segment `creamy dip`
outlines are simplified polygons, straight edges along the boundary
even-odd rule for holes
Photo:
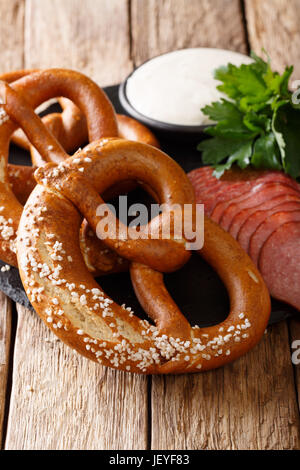
[[[209,123],[209,119],[201,112],[201,108],[208,104],[219,99],[223,96],[215,87],[220,83],[214,79],[214,70],[219,67],[231,63],[238,66],[244,63],[250,63],[251,59],[245,55],[231,51],[211,48],[195,48],[175,51],[152,59],[141,66],[129,77],[126,87],[126,95],[131,105],[140,113],[150,118],[167,123],[185,125],[199,125]]]

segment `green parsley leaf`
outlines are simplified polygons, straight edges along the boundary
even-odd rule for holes
[[[232,154],[230,156],[225,164],[221,165],[216,165],[214,173],[218,178],[235,163],[242,169],[246,168],[249,164],[252,151],[252,141],[247,141],[249,142],[244,143]]]
[[[272,70],[269,57],[266,61],[252,53],[253,62],[249,64],[243,64],[238,67],[232,64],[218,68],[215,72],[215,76],[221,83],[217,88],[222,92],[227,95],[229,99],[224,98],[201,109],[215,124],[207,127],[204,132],[212,138],[202,141],[197,147],[202,153],[203,162],[215,167],[215,176],[219,177],[235,163],[242,168],[252,165],[256,168],[282,169],[294,178],[300,178],[300,106],[294,105],[291,100],[291,93],[288,88],[289,80],[293,71],[293,67],[286,67],[282,74]]]
[[[225,137],[228,138],[242,140],[247,140],[253,136],[253,131],[246,126],[243,121],[243,114],[233,102],[223,99],[219,102],[214,102],[211,106],[207,106],[202,110],[204,114],[208,115],[211,120],[219,122],[215,126],[206,128],[206,133],[213,136]]]
[[[223,137],[215,137],[215,138],[202,141],[198,146],[197,149],[203,152],[202,159],[205,164],[210,164],[214,166],[221,162],[228,157],[238,150],[238,149],[242,144],[242,142],[237,140],[237,141],[221,138]]]
[[[257,139],[254,145],[253,152],[251,159],[251,163],[254,167],[259,169],[264,168],[270,168],[276,170],[282,170],[282,165],[280,159],[280,154],[276,139],[273,133],[271,131],[270,133],[262,136]]]

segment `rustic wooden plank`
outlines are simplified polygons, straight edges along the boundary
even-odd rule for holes
[[[147,407],[146,378],[113,371],[102,367],[80,356],[58,340],[38,318],[36,314],[19,306],[18,311],[19,316],[15,347],[13,385],[5,449],[144,449],[145,445],[147,419],[146,412]]]
[[[56,67],[70,68],[84,72],[93,78],[102,86],[110,85],[120,82],[132,70],[132,62],[130,58],[129,23],[129,16],[128,0],[87,0],[83,2],[79,0],[42,0],[26,0],[26,27],[25,32],[26,46],[26,61],[30,66],[43,68]]]
[[[289,0],[287,3],[286,0],[245,0],[245,7],[249,36],[251,47],[256,53],[260,54],[263,47],[270,55],[274,67],[280,71],[288,64],[294,64],[295,68],[294,77],[298,80],[300,72],[300,53],[299,49],[300,33],[299,25],[300,19],[300,4],[299,0]]]
[[[7,433],[6,449],[145,449],[147,445],[147,378],[116,372],[101,367],[77,355],[54,338],[36,315],[18,306],[19,318],[15,346],[13,383]],[[132,65],[129,58],[128,5],[125,0],[85,0],[67,0],[63,2],[55,0],[27,0],[26,5],[26,29],[25,62],[27,67],[41,67],[60,66],[78,69],[92,76],[103,85],[120,81],[131,69]]]
[[[8,403],[7,396],[7,383],[9,368],[9,354],[10,350],[11,330],[11,313],[12,315],[11,307],[12,305],[10,300],[0,291],[0,446],[2,442],[4,430],[3,431],[4,418],[6,407]]]
[[[24,29],[23,25],[24,19],[24,0],[11,0],[8,2],[5,0],[0,0],[0,16],[1,20],[0,37],[1,50],[0,61],[0,73],[4,73],[16,69],[23,67],[23,45]],[[4,439],[4,431],[3,427],[5,410],[8,405],[7,387],[7,383],[9,363],[11,334],[11,325],[12,303],[1,291],[0,296],[0,444]]]
[[[10,0],[9,2],[6,0],[0,0],[0,16],[1,20],[0,37],[1,48],[0,67],[0,73],[3,73],[19,69],[23,67],[23,51],[24,29],[23,25],[24,19],[24,0]]]
[[[222,369],[201,374],[154,378],[152,396],[153,426],[152,445],[153,449],[298,449],[300,444],[299,421],[293,378],[293,372],[290,357],[287,323],[281,323],[270,328],[260,344],[246,356]]]
[[[247,49],[239,0],[148,0],[144,1],[132,0],[132,55],[137,65],[152,57],[162,53],[181,48],[202,46],[207,47],[217,47],[246,53]]]

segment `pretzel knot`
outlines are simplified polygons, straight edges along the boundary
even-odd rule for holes
[[[95,231],[102,217],[97,214],[97,208],[104,203],[100,195],[117,182],[136,179],[168,209],[173,205],[195,204],[193,190],[183,170],[166,154],[150,146],[118,139],[104,139],[92,144],[57,166],[50,163],[36,171],[37,185],[24,208],[18,232],[17,250],[20,273],[26,292],[36,311],[57,336],[86,357],[110,367],[144,374],[194,372],[218,367],[242,355],[257,343],[266,328],[270,311],[270,299],[262,278],[249,258],[233,238],[210,220],[205,218],[204,230],[205,244],[199,252],[217,271],[227,288],[230,296],[230,313],[224,323],[208,328],[191,327],[167,292],[163,280],[163,272],[176,269],[188,260],[190,255],[184,240],[164,239],[132,239],[129,230],[126,237],[115,239],[109,231],[103,243],[130,261],[130,274],[137,297],[154,324],[136,317],[130,308],[121,307],[105,294],[88,271],[80,250],[78,232],[84,216]],[[163,227],[164,212],[148,223],[154,227]],[[121,233],[124,228],[120,221],[116,221]]]
[[[66,98],[61,97],[57,99],[58,103],[62,109],[61,113],[53,113],[47,114],[41,119],[47,128],[57,139],[67,153],[72,154],[75,150],[88,142],[89,138],[86,117],[81,111],[73,102]],[[159,147],[159,143],[152,132],[138,121],[125,115],[117,114],[116,116],[119,136],[126,139],[143,142],[154,146]],[[32,163],[37,166],[42,166],[46,161],[44,157],[32,146],[24,133],[22,129],[18,129],[12,137],[12,141],[26,150],[30,151],[31,155]],[[0,76],[0,80],[4,81],[8,83],[12,83],[31,74],[41,72],[37,70],[18,70]],[[21,172],[26,171],[26,167],[22,167]]]
[[[153,145],[159,144],[148,129],[133,119],[120,115],[116,116],[113,107],[101,89],[92,81],[80,73],[59,69],[41,71],[19,71],[1,76],[0,87],[0,213],[0,256],[2,260],[16,267],[15,239],[23,204],[34,187],[33,168],[8,165],[8,152],[10,138],[30,150],[33,163],[39,166],[49,161],[61,162],[69,156],[66,152],[72,151],[78,146],[105,136],[120,136],[140,140]],[[84,222],[80,235],[82,251],[89,269],[95,274],[124,270],[127,266],[115,253],[110,252],[97,255],[100,250],[104,251],[103,245],[97,238],[89,236],[88,226]],[[57,96],[67,97],[59,99],[64,112],[47,115],[41,120],[33,111],[39,104]],[[19,124],[24,134],[13,134]]]

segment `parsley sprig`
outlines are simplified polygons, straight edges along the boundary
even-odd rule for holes
[[[205,133],[213,137],[200,142],[197,149],[202,151],[203,163],[212,165],[215,169],[214,174],[219,177],[235,163],[243,169],[250,165],[256,168],[265,168],[283,170],[294,178],[300,177],[300,107],[292,103],[292,95],[288,87],[290,77],[293,71],[293,67],[287,67],[282,74],[272,71],[269,59],[265,61],[252,52],[253,63],[245,64],[238,67],[231,64],[218,68],[215,72],[215,77],[222,83],[217,87],[220,91],[227,95],[229,99],[223,99],[206,106],[201,111],[217,124],[205,128]]]

